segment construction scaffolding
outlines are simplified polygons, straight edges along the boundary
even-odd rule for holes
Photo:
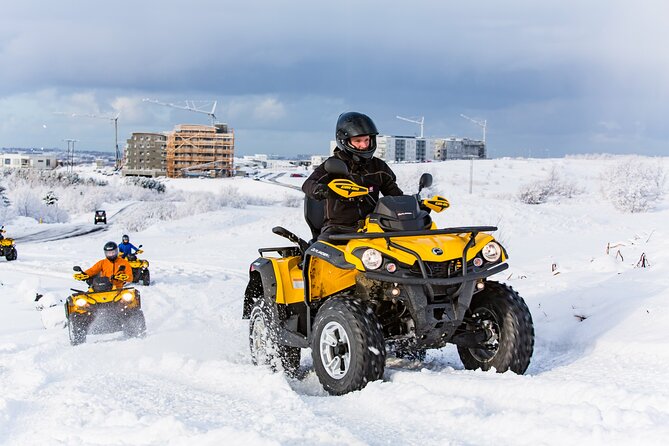
[[[228,128],[227,124],[215,124],[214,126],[196,125],[179,125],[167,136],[166,159],[167,177],[180,177],[205,176],[210,177],[229,177],[233,175],[234,142],[234,131]]]

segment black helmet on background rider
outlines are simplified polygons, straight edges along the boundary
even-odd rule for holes
[[[113,262],[117,259],[119,251],[116,243],[112,241],[108,241],[104,246],[104,249],[105,257],[112,262]]]
[[[371,159],[376,149],[376,135],[378,135],[378,131],[373,121],[367,115],[356,112],[348,112],[340,115],[337,122],[336,129],[336,144],[339,149],[344,151],[352,156],[355,161],[361,161],[361,159]],[[366,136],[368,134],[370,138],[369,145],[366,149],[359,149],[351,145],[350,138],[358,136]]]
[[[125,243],[129,243],[129,236],[125,234],[122,237],[122,242]]]

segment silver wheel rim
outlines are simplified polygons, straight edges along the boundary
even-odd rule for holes
[[[256,315],[253,320],[253,326],[251,336],[251,345],[252,351],[256,364],[260,365],[269,363],[267,352],[267,330],[264,319],[261,315]]]
[[[341,379],[346,376],[350,366],[351,355],[350,352],[350,342],[347,334],[343,326],[337,322],[331,320],[323,329],[320,336],[320,355],[323,366],[328,375],[335,379]]]

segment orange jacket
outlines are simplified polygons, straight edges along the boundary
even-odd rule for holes
[[[99,274],[105,277],[109,277],[115,288],[122,288],[125,282],[113,279],[114,275],[119,272],[119,268],[121,265],[125,265],[124,273],[128,275],[128,279],[127,282],[132,282],[133,278],[132,269],[127,260],[119,257],[113,262],[112,262],[105,258],[99,261],[84,273],[92,277]]]

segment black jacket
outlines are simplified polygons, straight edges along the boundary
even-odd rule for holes
[[[386,196],[394,196],[403,195],[403,191],[396,185],[396,176],[390,168],[383,160],[374,157],[359,163],[355,162],[343,151],[336,149],[333,157],[343,160],[347,164],[352,180],[370,190],[369,195],[373,200],[366,196],[349,199],[341,197],[336,197],[333,192],[326,200],[323,230],[330,226],[356,226],[360,220],[364,220],[368,214],[372,212],[375,206],[372,202],[377,203],[380,193]],[[315,194],[316,187],[320,184],[327,184],[336,177],[329,174],[324,170],[324,163],[317,167],[303,184],[302,189],[309,198],[319,199]]]

